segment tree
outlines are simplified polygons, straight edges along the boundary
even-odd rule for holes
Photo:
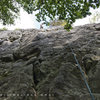
[[[71,24],[74,22],[75,22],[76,19],[86,17],[86,15],[90,15],[91,14],[89,10],[91,6],[93,9],[94,7],[94,9],[99,7],[100,5],[100,0],[0,0],[0,20],[1,20],[3,24],[13,24],[14,22],[14,17],[15,19],[18,15],[20,6],[21,7],[23,7],[25,11],[29,12],[27,13],[32,13],[34,11],[38,11],[37,15],[36,13],[37,19],[37,21],[45,21],[46,24],[47,20],[46,22],[46,16],[47,16],[52,20],[56,18],[54,17],[58,17],[59,19],[60,20],[64,20],[68,23],[65,26],[66,29],[70,29],[71,28]]]
[[[47,16],[52,20],[56,17],[58,17],[60,21],[61,20],[65,20],[67,22],[65,26],[66,29],[70,29],[72,24],[76,21],[74,20],[81,18],[86,17],[86,15],[90,15],[91,14],[89,10],[91,6],[93,9],[94,7],[94,9],[99,7],[100,5],[100,0],[35,0],[35,10],[34,8],[35,12],[37,10],[40,12],[35,16],[37,16],[37,20],[39,21],[43,20],[46,21],[46,16]]]
[[[35,0],[0,0],[0,21],[3,25],[10,24],[14,24],[15,18],[17,18],[19,14],[20,8],[21,7],[23,7],[28,13],[32,13],[33,9],[32,6],[33,8],[33,1]]]

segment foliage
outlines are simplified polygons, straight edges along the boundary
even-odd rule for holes
[[[67,24],[66,22],[65,28],[67,29],[71,28],[71,24],[74,22],[75,22],[76,19],[86,17],[86,15],[90,15],[91,14],[89,10],[90,7],[94,8],[94,9],[99,7],[100,5],[100,0],[0,0],[0,20],[4,25],[7,24],[12,24],[14,23],[14,19],[18,16],[20,7],[24,7],[22,8],[29,13],[29,14],[33,12],[34,11],[38,11],[37,15],[36,13],[37,19],[40,23],[40,21],[45,21],[47,24],[46,20],[46,16],[47,16],[52,20],[56,18],[54,17],[58,17],[61,20],[66,20]]]
[[[49,23],[50,26],[65,26],[66,25],[66,21],[65,20],[53,19],[55,20],[51,20]]]
[[[86,17],[86,15],[90,15],[91,14],[89,10],[91,6],[93,9],[94,7],[94,9],[99,7],[100,5],[100,0],[35,0],[35,10],[34,8],[35,12],[37,10],[40,12],[35,16],[37,16],[37,20],[40,21],[44,20],[45,22],[46,20],[46,16],[47,16],[52,20],[56,17],[57,17],[61,20],[66,20],[67,24],[66,22],[65,28],[67,29],[70,29],[73,22],[74,24],[75,20],[81,18]]]
[[[4,27],[1,29],[0,30],[1,31],[7,31],[8,29]]]
[[[17,31],[21,29],[20,28],[16,28],[13,30]]]
[[[20,8],[21,7],[23,7],[28,13],[32,13],[32,11],[33,7],[32,9],[33,4],[33,0],[0,0],[0,21],[3,25],[10,24],[14,24],[15,18],[17,18],[19,14]]]
[[[100,12],[96,11],[98,12],[96,12],[91,16],[93,17],[89,19],[90,23],[96,23],[100,18]]]

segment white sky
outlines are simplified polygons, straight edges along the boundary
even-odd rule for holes
[[[39,28],[39,24],[36,20],[35,14],[36,12],[32,14],[29,14],[26,12],[21,8],[20,11],[20,18],[16,19],[15,24],[15,25],[4,26],[1,24],[0,23],[0,28],[1,28],[5,27],[9,29],[10,30],[17,29],[21,28],[20,29],[35,28]]]
[[[76,20],[76,23],[75,21],[74,26],[76,26],[88,24],[90,23],[90,19],[94,17],[93,16],[97,11],[99,15],[100,13],[100,8],[99,8],[97,9],[93,10],[95,9],[90,9],[90,10],[92,13],[92,15],[88,16],[85,18]],[[100,23],[100,17],[98,21],[96,21],[96,23]]]
[[[40,23],[36,21],[35,13],[37,12],[33,13],[34,14],[27,14],[27,12],[25,12],[21,7],[20,13],[20,17],[21,18],[17,19],[16,18],[15,25],[8,26],[4,26],[0,24],[0,28],[6,27],[7,29],[11,30],[16,29],[20,29],[18,28],[23,29],[34,28],[38,28],[39,30],[40,26]],[[76,23],[75,21],[74,26],[82,25],[90,23],[89,19],[93,16],[88,16],[85,18],[76,20]],[[100,8],[98,9],[94,9],[96,10],[91,9],[92,14],[94,14],[97,10],[100,14]],[[100,20],[97,22],[100,23]]]

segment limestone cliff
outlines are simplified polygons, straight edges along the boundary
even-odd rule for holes
[[[75,61],[71,51],[69,47],[69,43],[73,49],[80,64],[85,74],[85,76],[96,100],[100,100],[100,76],[99,78],[100,72],[100,24],[90,24],[92,25],[87,25],[76,27],[69,32],[68,32],[61,27],[56,27],[51,29],[43,30],[32,29],[28,30],[5,31],[0,31],[0,100],[91,100],[90,96],[83,80],[80,72]]]

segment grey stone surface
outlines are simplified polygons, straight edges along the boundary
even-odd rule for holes
[[[99,31],[100,24],[92,24],[90,25],[86,25],[73,28],[70,32],[68,32],[61,27],[55,27],[51,29],[44,30],[44,29],[41,30],[33,29],[10,31],[1,31],[0,34],[0,100],[91,100],[90,96],[84,82],[80,72],[75,61],[71,51],[69,47],[69,45],[72,47],[79,62],[82,67],[84,73],[90,87],[96,100],[100,100],[100,76],[99,78],[100,72],[100,29]]]

